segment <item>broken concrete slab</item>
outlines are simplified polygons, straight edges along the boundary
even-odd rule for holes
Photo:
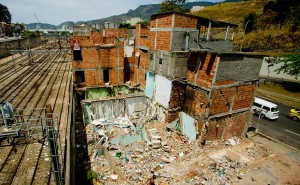
[[[231,139],[228,139],[229,144],[232,146],[238,145],[237,144],[233,138],[229,138]]]
[[[180,112],[179,115],[179,117],[181,128],[182,133],[190,139],[188,140],[194,140],[195,142],[196,138],[197,130],[196,131],[197,126],[194,124],[198,122],[194,119],[194,118],[183,112]]]
[[[237,161],[241,163],[248,163],[252,161],[248,158],[230,149],[225,149],[227,150],[221,150],[212,152],[208,154],[211,158],[216,160],[221,159],[223,158],[221,157],[226,157],[230,159],[232,161]]]

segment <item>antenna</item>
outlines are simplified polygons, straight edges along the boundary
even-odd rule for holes
[[[35,14],[34,15],[34,16],[40,24],[41,24],[41,23]]]

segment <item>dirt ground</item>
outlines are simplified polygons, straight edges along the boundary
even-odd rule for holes
[[[268,184],[272,185],[281,184],[287,184],[296,185],[300,184],[300,151],[296,149],[287,146],[276,141],[271,140],[261,135],[257,135],[250,138],[251,141],[257,144],[261,145],[272,153],[270,156],[266,157],[254,162],[249,165],[253,165],[252,169],[248,172],[246,176],[236,184],[246,185],[249,184]]]

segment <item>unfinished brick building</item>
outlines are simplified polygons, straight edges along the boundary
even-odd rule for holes
[[[145,92],[137,96],[145,96],[135,104],[135,110],[144,111],[146,115],[152,114],[160,121],[169,123],[177,119],[183,111],[196,121],[194,125],[197,140],[203,143],[207,140],[225,139],[242,134],[246,127],[262,61],[262,56],[232,52],[233,45],[232,41],[233,37],[229,39],[229,34],[233,33],[237,25],[174,12],[152,15],[150,28],[146,28],[136,25],[134,55],[128,57],[124,52],[124,42],[128,37],[128,31],[121,29],[106,29],[102,31],[80,31],[78,35],[74,34],[71,45],[78,41],[81,50],[82,60],[73,60],[73,74],[78,87],[102,87],[103,91],[97,91],[98,95],[85,95],[86,101],[82,104],[88,104],[85,114],[85,118],[91,119],[91,115],[87,109],[91,107],[95,107],[93,98],[99,98],[103,101],[108,97],[119,94],[132,96],[133,91],[125,93],[110,87],[114,93],[103,95],[105,83],[113,86],[122,85],[128,81],[141,84],[140,88]],[[111,105],[120,105],[114,103]]]

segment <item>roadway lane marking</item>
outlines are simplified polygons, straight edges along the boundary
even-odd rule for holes
[[[285,131],[289,132],[298,136],[300,136],[300,134],[298,134],[289,130],[285,129]]]

